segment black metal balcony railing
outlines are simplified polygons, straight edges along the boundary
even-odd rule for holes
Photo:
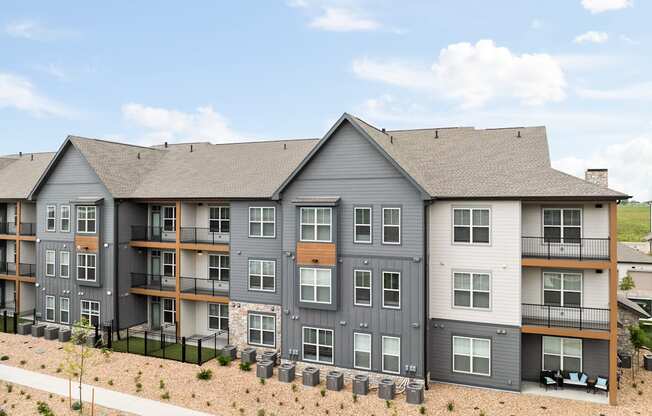
[[[0,274],[11,275],[15,275],[16,271],[16,263],[10,262],[0,262]]]
[[[229,233],[218,232],[210,229],[211,228],[189,227],[181,227],[180,232],[180,241],[183,243],[192,243],[219,244],[228,243],[230,235]]]
[[[229,289],[229,282],[217,280],[186,277],[180,277],[181,291],[182,293],[203,294],[214,296],[223,296],[228,295]]]
[[[172,242],[176,241],[176,231],[166,231],[164,227],[158,226],[149,226],[135,225],[131,227],[131,240],[142,241],[167,242]]]
[[[0,223],[0,234],[9,235],[15,235],[16,233],[16,223],[10,222],[4,222]]]
[[[143,273],[137,273],[131,272],[131,287],[136,288],[143,288],[164,291],[176,291],[175,276],[166,276]]]
[[[36,265],[34,264],[28,264],[20,263],[19,266],[19,272],[20,276],[33,277],[37,276],[36,275]]]
[[[610,314],[610,310],[602,308],[593,308],[573,306],[563,306],[534,304],[522,303],[522,324],[525,325],[566,328],[593,330],[609,330]]]
[[[36,234],[36,224],[34,223],[21,223],[20,226],[20,234],[26,236],[35,236]]]
[[[570,238],[562,239],[558,238],[536,237],[522,237],[522,255],[525,257],[531,257],[553,259],[602,260],[608,260],[610,257],[610,238]]]

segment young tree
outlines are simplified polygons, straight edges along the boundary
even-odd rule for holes
[[[640,349],[649,343],[648,337],[644,330],[639,327],[639,325],[632,325],[628,328],[630,335],[630,341],[633,347],[636,354],[635,362],[632,367],[632,374],[634,377],[635,370],[640,364]]]
[[[86,319],[83,318],[72,326],[71,337],[69,342],[64,345],[65,357],[62,367],[69,377],[77,380],[79,384],[79,395],[80,413],[83,413],[82,387],[84,374],[89,364],[93,353],[92,349],[87,345],[88,341],[93,335],[94,329]]]
[[[635,288],[635,283],[631,275],[628,273],[622,280],[619,286],[619,289],[623,291],[631,290],[631,289]]]

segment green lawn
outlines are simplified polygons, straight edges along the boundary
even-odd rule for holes
[[[147,344],[148,356],[163,358],[181,361],[182,355],[182,345],[178,343],[171,344],[167,343],[165,349],[161,349],[161,341],[148,339]],[[143,338],[139,337],[130,337],[128,341],[129,343],[129,351],[127,351],[127,339],[118,340],[113,342],[112,349],[118,352],[127,352],[144,355],[144,351],[145,343]],[[198,359],[198,348],[191,345],[186,345],[186,362],[193,363],[197,363]],[[210,359],[214,358],[221,352],[212,348],[202,347],[202,361],[206,362]]]
[[[621,241],[635,242],[642,241],[643,237],[650,232],[650,207],[646,204],[624,204],[618,206],[618,240]]]
[[[13,332],[13,317],[7,317],[7,328],[5,328],[4,323],[4,319],[2,315],[0,315],[0,332]]]

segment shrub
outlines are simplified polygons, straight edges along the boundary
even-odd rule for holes
[[[72,404],[71,409],[75,411],[79,411],[82,407],[80,402],[76,401]]]
[[[4,411],[1,407],[0,410],[0,416],[8,416],[8,415],[5,410]]]
[[[451,401],[450,400],[447,404],[447,409],[449,412],[453,412],[454,410],[454,403]]]
[[[423,415],[426,414],[426,408],[424,406],[420,406],[419,411],[419,413]]]
[[[353,393],[352,395],[352,399],[354,403],[357,403],[358,398],[357,394]]]
[[[10,357],[8,355],[4,355],[0,357],[0,361],[5,361],[9,360]]]
[[[251,393],[250,392],[250,391],[247,387],[245,390],[246,395],[247,394]]]
[[[40,367],[41,369],[45,369],[47,367],[43,364],[41,364]]]
[[[170,395],[168,391],[165,392],[165,393],[161,395],[161,399],[165,400],[169,400],[170,399]]]
[[[265,410],[263,409],[259,409],[257,413],[257,416],[265,416]]]
[[[108,385],[113,386],[114,383],[112,379],[109,379],[107,383]]]
[[[13,385],[11,384],[7,384],[6,387],[8,393],[11,393],[13,390]]]
[[[208,369],[201,369],[197,374],[197,379],[206,381],[212,379],[212,370]]]
[[[240,362],[239,366],[240,370],[247,372],[251,371],[251,364],[247,362]]]
[[[323,387],[320,391],[320,393],[321,397],[325,397],[326,393],[326,391]]]
[[[24,365],[28,362],[26,360],[20,360],[20,365]]]
[[[47,416],[54,416],[54,414],[46,402],[38,401],[37,404],[37,411],[40,415]]]
[[[164,389],[165,388],[165,384],[163,380],[161,379],[159,383],[159,387],[160,389]]]
[[[259,381],[261,385],[265,385],[266,381],[264,378],[260,378]]]
[[[385,402],[386,406],[389,410],[390,407],[391,409],[392,403],[390,400],[386,400]]]
[[[94,381],[97,382],[99,381],[99,377],[95,376],[97,377],[94,377]]]
[[[221,367],[222,366],[228,366],[231,362],[232,360],[230,356],[223,355],[219,355],[217,359]]]
[[[638,392],[637,392],[639,396],[643,395],[643,391],[642,390],[638,390]]]
[[[211,402],[209,401],[207,401],[206,404],[207,407],[210,407],[211,406]]]
[[[136,382],[136,391],[138,392],[142,391],[142,383],[138,382],[137,384]]]
[[[295,392],[299,389],[298,388],[296,384],[292,384],[291,388],[293,392]]]

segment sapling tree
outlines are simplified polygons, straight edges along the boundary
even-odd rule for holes
[[[87,319],[83,318],[72,326],[71,336],[70,341],[64,345],[65,357],[62,367],[69,378],[74,379],[78,381],[80,413],[83,413],[82,387],[84,375],[90,363],[93,353],[92,349],[87,344],[93,333],[94,329]]]
[[[644,330],[639,327],[639,325],[632,325],[628,328],[630,335],[630,341],[633,347],[636,354],[636,359],[634,364],[632,367],[632,376],[634,376],[635,370],[640,364],[640,349],[644,346],[648,344],[648,339],[647,335]]]
[[[623,291],[627,291],[632,289],[635,288],[635,283],[631,275],[629,273],[625,276],[624,276],[619,285],[619,289]]]

